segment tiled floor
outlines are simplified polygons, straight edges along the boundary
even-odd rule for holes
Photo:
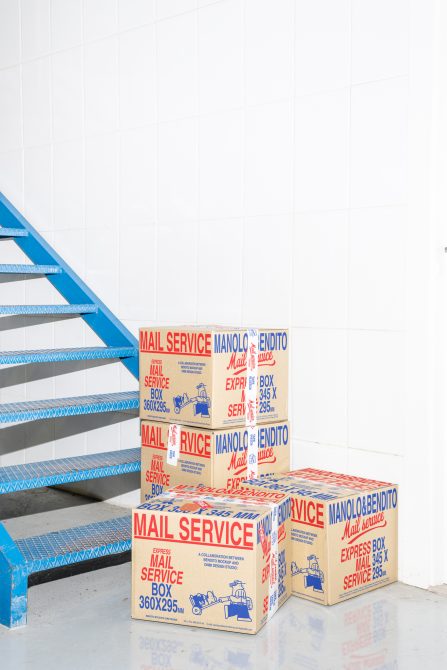
[[[249,636],[130,620],[130,564],[124,564],[30,588],[29,609],[29,624],[26,628],[10,631],[0,627],[0,656],[2,669],[65,670],[154,670],[225,669],[330,670],[440,670],[447,667],[447,600],[444,596],[397,584],[328,609],[292,597],[257,636]]]
[[[35,586],[29,590],[29,623],[27,627],[11,631],[0,626],[0,670],[61,670],[188,670],[195,669],[218,670],[302,670],[441,670],[447,667],[447,591],[445,586],[429,592],[398,583],[333,607],[327,608],[292,597],[256,636],[252,636],[130,620],[130,564],[127,563]],[[53,489],[40,490],[2,496],[2,514],[11,533],[17,537],[105,519],[122,512],[121,508]]]

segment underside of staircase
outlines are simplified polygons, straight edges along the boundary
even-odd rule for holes
[[[68,315],[81,317],[103,342],[104,346],[0,351],[0,376],[2,366],[29,364],[44,364],[71,361],[119,360],[138,381],[138,344],[136,339],[4,196],[0,192],[0,247],[5,243],[16,244],[29,259],[30,263],[0,264],[0,275],[6,280],[19,276],[38,275],[45,277],[65,300],[65,304],[0,304],[0,318],[8,316],[33,317],[51,317],[57,315]],[[32,537],[14,540],[0,521],[0,623],[11,628],[26,624],[28,577],[33,574],[71,564],[129,551],[131,531],[130,516],[124,515],[117,518]],[[140,471],[140,449],[131,449],[0,467],[0,495],[44,487],[61,485]],[[43,399],[0,404],[0,424],[12,424],[111,412],[120,412],[135,415],[139,405],[138,390],[81,396]]]

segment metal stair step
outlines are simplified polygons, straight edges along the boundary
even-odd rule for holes
[[[108,520],[31,537],[15,540],[9,534],[0,522],[0,565],[2,569],[0,583],[0,624],[13,628],[25,625],[27,620],[28,580],[30,575],[60,567],[113,555],[129,552],[131,548],[131,516],[127,515]]]
[[[112,393],[63,398],[0,404],[0,423],[10,423],[73,416],[138,409],[139,405],[139,396],[138,391]]]
[[[76,361],[106,359],[124,358],[138,356],[138,349],[131,347],[86,347],[84,348],[70,348],[39,350],[9,351],[0,352],[0,365],[32,363],[42,363],[68,361]]]
[[[0,315],[26,315],[31,316],[46,315],[69,314],[78,314],[97,313],[98,309],[97,305],[93,304],[64,304],[60,305],[0,305]]]
[[[131,547],[131,516],[127,515],[118,518],[32,537],[16,540],[16,544],[24,559],[26,572],[30,574],[83,561],[128,551]]]
[[[132,472],[139,472],[141,468],[140,448],[133,448],[124,450],[72,457],[26,464],[0,467],[0,494],[9,493],[49,486],[53,486],[111,476],[115,476]]]
[[[0,274],[35,274],[39,275],[56,274],[60,274],[63,270],[57,265],[49,265],[27,264],[0,264]]]
[[[27,237],[28,235],[28,231],[23,228],[14,228],[0,227],[0,237]]]

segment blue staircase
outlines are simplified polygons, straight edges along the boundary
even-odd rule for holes
[[[74,361],[118,359],[138,381],[138,341],[4,196],[0,192],[0,241],[13,241],[30,260],[30,264],[0,264],[0,275],[40,275],[46,277],[66,302],[53,305],[0,305],[0,316],[40,316],[69,315],[81,317],[103,342],[105,346],[15,351],[0,351],[0,365],[40,364]],[[26,624],[28,577],[35,573],[79,562],[129,551],[131,538],[130,515],[118,518],[15,541],[0,521],[0,623],[11,628]],[[28,464],[0,467],[0,495],[47,486],[54,486],[141,471],[140,450],[136,448]],[[6,424],[117,411],[135,415],[139,405],[138,390],[131,391],[0,404],[0,424]]]

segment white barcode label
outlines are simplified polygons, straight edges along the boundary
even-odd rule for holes
[[[167,457],[167,463],[176,467],[180,451],[181,426],[177,424],[170,424],[168,432]]]
[[[246,403],[245,412],[246,426],[256,427],[257,413],[256,403],[257,399],[258,379],[258,329],[247,329],[247,356],[246,379],[246,390],[245,397]]]
[[[278,609],[278,507],[276,504],[272,511],[271,547],[270,564],[269,595],[269,602],[268,621]]]
[[[251,426],[247,428],[248,435],[247,454],[247,479],[250,480],[258,477],[258,431],[257,427],[251,427]]]

